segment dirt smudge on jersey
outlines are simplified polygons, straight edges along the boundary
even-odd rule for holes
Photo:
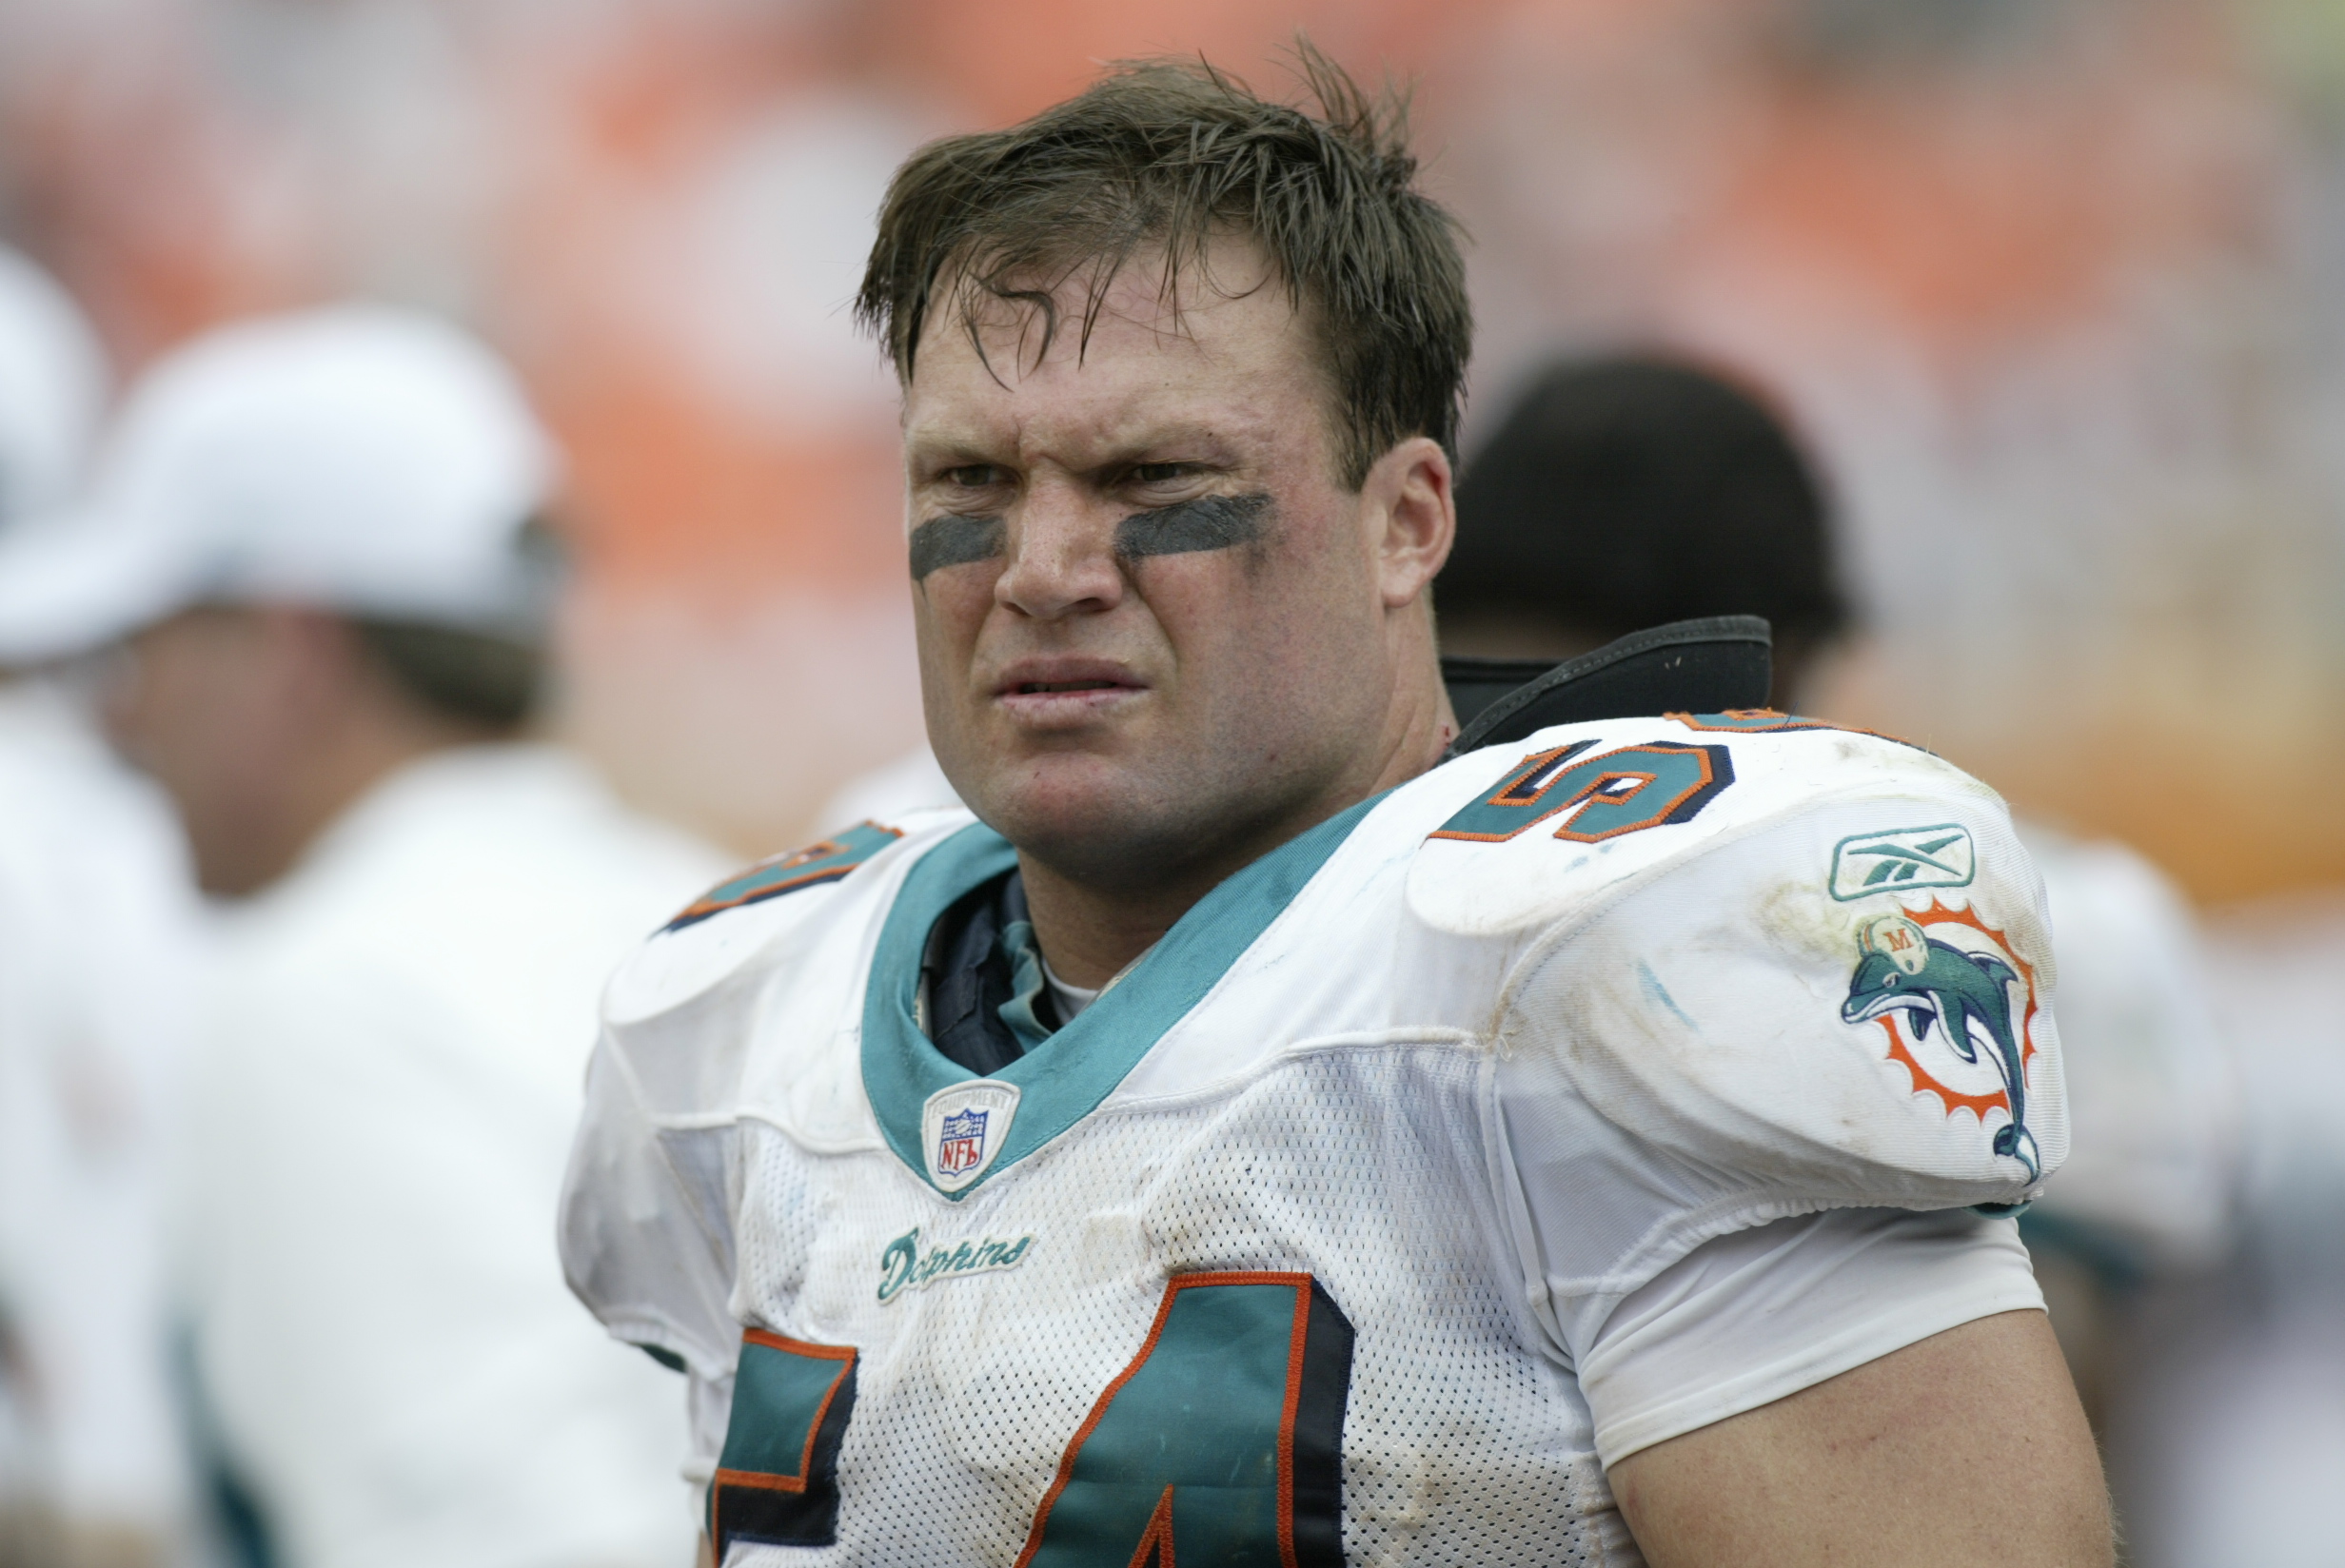
[[[1819,883],[1805,878],[1785,878],[1767,891],[1756,903],[1754,918],[1757,928],[1769,944],[1803,965],[1839,963],[1852,955],[1858,923],[1849,907],[1833,903]]]

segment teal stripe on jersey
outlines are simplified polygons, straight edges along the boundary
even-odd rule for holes
[[[721,1469],[808,1480],[805,1472],[818,1423],[852,1364],[845,1359],[815,1358],[752,1340],[743,1343],[738,1363],[732,1413],[719,1463]]]
[[[1301,1349],[1295,1343],[1298,1293],[1310,1289],[1303,1283],[1194,1284],[1172,1296],[1154,1342],[1094,1415],[1095,1426],[1078,1438],[1064,1487],[1052,1500],[1030,1568],[1119,1568],[1133,1560],[1158,1509],[1169,1504],[1170,1539],[1158,1541],[1151,1559],[1171,1563],[1176,1543],[1182,1559],[1220,1565],[1252,1564],[1275,1568],[1280,1559],[1280,1460],[1291,1362]]]
[[[992,1077],[1022,1090],[1010,1137],[980,1178],[951,1196],[959,1199],[1067,1129],[1100,1105],[1172,1025],[1187,1014],[1290,903],[1379,800],[1378,795],[1331,817],[1233,874],[1198,902],[1128,974],[1067,1025]],[[943,1056],[920,1029],[914,1013],[926,941],[936,920],[961,896],[1015,865],[1015,852],[999,834],[976,823],[932,849],[909,872],[882,926],[866,991],[861,1049],[865,1089],[883,1134],[901,1160],[935,1185],[921,1144],[921,1110],[931,1094],[977,1076]]]

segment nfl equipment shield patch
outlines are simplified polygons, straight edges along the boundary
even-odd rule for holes
[[[955,1193],[976,1180],[994,1161],[1006,1139],[1021,1095],[1017,1086],[995,1080],[977,1079],[955,1086],[932,1095],[924,1105],[922,1143],[931,1181],[943,1192]]]
[[[990,1113],[984,1110],[969,1109],[945,1116],[939,1137],[936,1167],[940,1174],[957,1176],[976,1169],[986,1144],[985,1129]]]

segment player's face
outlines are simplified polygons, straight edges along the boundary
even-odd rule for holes
[[[1448,550],[1448,467],[1432,441],[1403,442],[1355,493],[1340,482],[1327,382],[1306,324],[1251,245],[1230,244],[1213,253],[1211,282],[1186,279],[1177,318],[1158,300],[1159,266],[1137,259],[1118,276],[1086,344],[1079,278],[1057,294],[1059,331],[1037,358],[1038,313],[1004,303],[980,318],[974,343],[956,310],[936,309],[919,346],[905,408],[911,562],[928,726],[945,773],[982,818],[1062,875],[1102,886],[1133,885],[1266,847],[1387,783],[1404,719],[1393,711],[1410,645],[1394,632]]]

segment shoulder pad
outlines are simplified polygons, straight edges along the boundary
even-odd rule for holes
[[[763,860],[709,890],[666,923],[661,931],[672,932],[730,911],[839,879],[904,834],[901,829],[867,820],[801,849]]]
[[[833,908],[839,894],[971,821],[970,813],[957,808],[908,813],[897,825],[866,822],[795,852],[768,859],[714,887],[654,932],[619,970],[604,995],[606,1022],[646,1017],[701,993],[807,925],[818,911]]]
[[[1680,857],[1578,919],[1540,932],[1510,984],[1505,1048],[1518,1061],[1550,1063],[1606,1120],[1702,1171],[1734,1173],[1794,1203],[1941,1207],[2022,1203],[2066,1156],[2069,1129],[2053,1001],[2056,978],[2039,876],[2000,807],[1954,799],[1841,794],[1783,813],[1698,855]]]
[[[1412,914],[1434,929],[1463,936],[1499,936],[1544,927],[1588,912],[1629,885],[1678,862],[1827,800],[1910,802],[1918,822],[1951,817],[1957,804],[2001,813],[2000,798],[1984,785],[1927,752],[1889,737],[1765,711],[1597,722],[1545,730],[1515,745],[1457,758],[1422,781],[1448,813],[1415,852],[1406,892]],[[1902,888],[1946,885],[1912,879],[1952,874],[1912,863]]]

